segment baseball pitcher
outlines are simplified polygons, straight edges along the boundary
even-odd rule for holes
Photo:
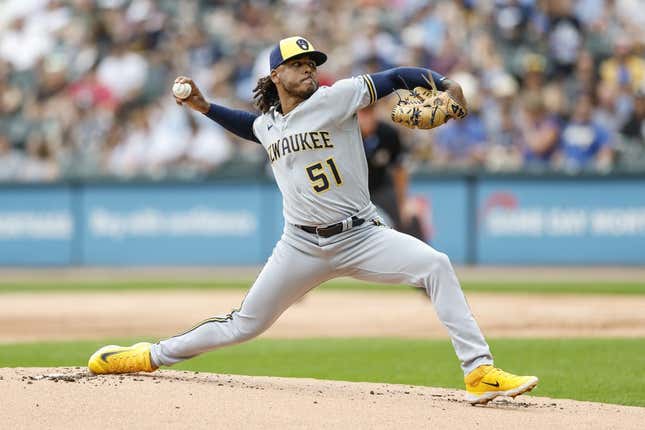
[[[304,38],[296,36],[281,40],[270,53],[270,75],[260,79],[254,93],[260,115],[224,107],[207,101],[193,81],[186,77],[178,77],[175,82],[190,85],[190,92],[184,99],[175,95],[178,104],[185,105],[207,116],[233,133],[263,146],[267,154],[283,199],[284,231],[267,262],[238,309],[227,315],[210,318],[183,333],[156,343],[139,343],[129,347],[105,346],[90,356],[88,367],[95,374],[153,371],[162,366],[169,366],[208,351],[254,338],[270,327],[287,308],[316,286],[332,278],[348,276],[367,281],[414,285],[425,290],[440,320],[447,329],[464,373],[468,402],[483,404],[498,396],[517,396],[534,388],[539,380],[533,376],[516,376],[494,367],[492,353],[470,310],[448,257],[421,241],[387,227],[379,218],[368,191],[368,169],[356,112],[399,89],[412,89],[392,110],[392,120],[407,127],[428,129],[467,115],[467,106],[458,84],[433,71],[412,67],[399,67],[382,72],[339,80],[330,87],[319,87],[316,71],[328,58]]]

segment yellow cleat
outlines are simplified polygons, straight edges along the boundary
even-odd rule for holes
[[[88,362],[88,369],[94,374],[111,374],[144,372],[151,372],[157,369],[153,364],[151,360],[150,350],[151,344],[146,342],[142,342],[128,347],[123,347],[115,345],[111,345],[105,346],[96,351],[90,358]]]
[[[538,384],[538,378],[534,376],[519,376],[508,373],[500,369],[490,365],[482,365],[471,372],[464,378],[466,385],[466,400],[473,405],[478,404],[486,404],[493,399],[499,396],[504,396],[515,397],[531,390]]]

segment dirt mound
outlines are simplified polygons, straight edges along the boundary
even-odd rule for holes
[[[514,400],[502,399],[483,407],[473,407],[463,402],[463,391],[414,386],[299,379],[222,375],[192,372],[160,371],[152,374],[92,376],[83,368],[1,368],[0,373],[0,415],[4,428],[43,428],[72,430],[78,428],[210,428],[244,429],[303,428],[311,429],[340,428],[446,428],[471,430],[475,428],[570,429],[612,428],[640,429],[645,421],[645,408],[640,408],[528,396],[521,396]]]

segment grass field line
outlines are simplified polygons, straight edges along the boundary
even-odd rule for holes
[[[159,280],[180,281],[208,281],[214,279],[224,279],[239,280],[254,279],[263,266],[228,266],[216,267],[194,266],[155,266],[151,267],[0,267],[0,283],[33,282],[54,282],[67,281],[71,282],[100,281],[106,279],[124,281],[155,281]],[[461,281],[484,282],[507,282],[514,283],[524,281],[528,279],[545,283],[582,282],[590,281],[599,282],[620,282],[631,283],[638,282],[645,283],[645,266],[479,266],[457,265],[455,269]]]
[[[76,292],[84,293],[112,291],[161,290],[186,290],[249,289],[253,282],[253,278],[219,278],[195,280],[187,279],[183,280],[163,279],[124,279],[107,277],[89,280],[74,279],[22,280],[3,280],[0,284],[0,293]],[[624,294],[641,295],[645,294],[645,281],[541,281],[529,278],[530,280],[518,281],[462,280],[461,284],[463,289],[468,292],[530,293],[545,294]],[[318,288],[341,290],[358,290],[380,292],[417,292],[418,289],[406,286],[369,283],[346,278],[340,278],[326,283]]]

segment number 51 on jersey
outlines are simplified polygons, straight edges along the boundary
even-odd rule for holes
[[[313,189],[317,193],[321,193],[327,191],[330,187],[331,182],[330,179],[330,173],[337,187],[338,186],[342,185],[343,181],[334,161],[333,158],[329,158],[322,162],[317,162],[306,167],[305,169]]]

